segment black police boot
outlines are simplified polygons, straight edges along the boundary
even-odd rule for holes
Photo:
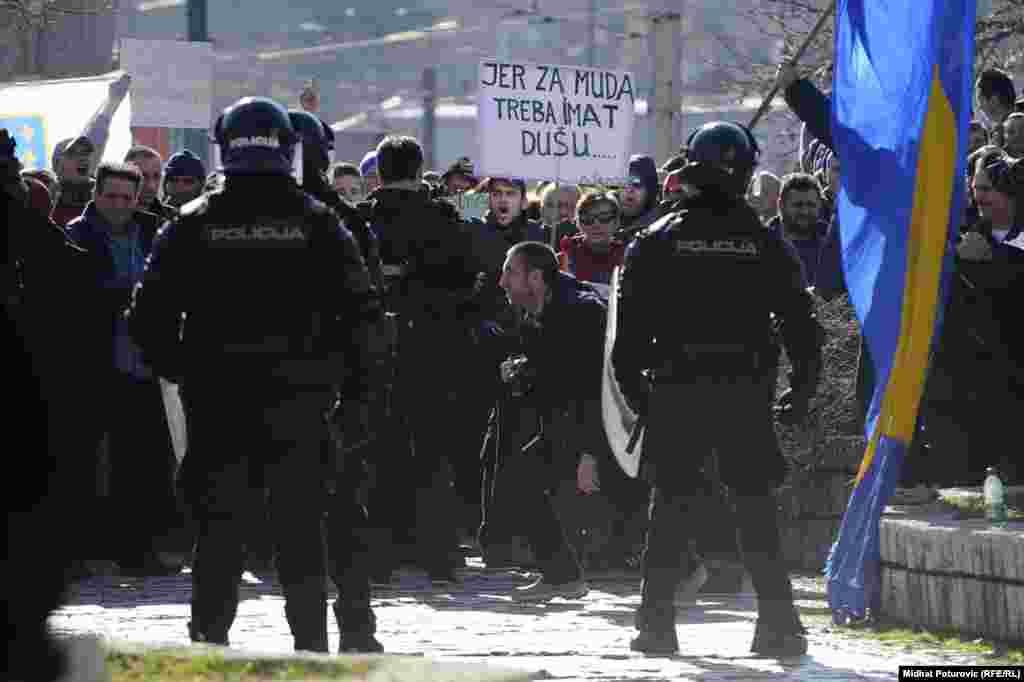
[[[190,639],[194,642],[225,646],[229,646],[228,633],[233,617],[233,611],[217,610],[221,604],[214,602],[205,605],[202,600],[196,599],[197,590],[193,587],[193,598],[191,602],[191,619],[186,623]]]
[[[328,654],[325,582],[322,578],[318,581],[306,581],[297,585],[283,586],[285,601],[285,612],[294,640],[295,651],[308,651]]]
[[[641,606],[636,615],[636,624],[639,634],[630,641],[630,649],[650,655],[661,656],[673,656],[679,652],[679,644],[675,624],[675,608],[670,605],[666,607],[654,608]]]
[[[750,652],[769,657],[782,657],[801,656],[807,653],[808,644],[805,636],[806,632],[792,603],[782,602],[775,604],[770,602],[763,605],[759,603],[759,615]]]
[[[224,646],[229,646],[227,631],[212,632],[202,628],[191,619],[187,624],[188,633],[191,641],[201,643]]]
[[[375,616],[369,606],[356,607],[335,601],[333,609],[340,634],[339,653],[380,653],[384,652],[384,646],[375,638],[376,624]]]

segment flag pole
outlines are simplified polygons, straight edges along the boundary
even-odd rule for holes
[[[824,26],[825,23],[835,10],[836,0],[832,0],[822,13],[817,22],[811,30],[804,41],[790,60],[789,64],[795,66],[799,61],[808,47]],[[748,128],[753,129],[768,109],[778,91],[778,85],[777,82],[763,100],[759,108],[749,123]]]

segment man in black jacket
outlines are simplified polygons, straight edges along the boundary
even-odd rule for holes
[[[137,209],[142,177],[135,165],[103,162],[97,170],[94,197],[80,217],[69,223],[66,229],[73,240],[90,252],[89,260],[94,269],[94,286],[103,292],[103,309],[97,312],[97,321],[108,330],[106,356],[96,387],[106,396],[106,408],[98,415],[107,436],[111,503],[118,514],[137,514],[144,511],[145,524],[125,534],[115,557],[124,573],[132,575],[157,575],[178,572],[179,561],[160,556],[168,533],[180,531],[173,481],[176,462],[159,381],[142,357],[122,314],[130,302],[132,290],[140,280],[160,219]]]
[[[387,482],[388,500],[371,502],[371,510],[385,504],[394,508],[396,529],[415,527],[415,559],[434,581],[447,582],[455,579],[454,569],[462,564],[457,545],[455,500],[452,490],[452,435],[465,428],[455,381],[464,373],[463,362],[469,347],[468,302],[481,267],[471,255],[467,231],[450,203],[430,197],[422,182],[423,158],[421,146],[412,137],[388,136],[378,146],[376,154],[377,173],[383,183],[361,207],[380,242],[380,255],[386,281],[386,305],[398,323],[398,354],[394,404],[407,430],[393,428],[392,470],[408,469]],[[399,509],[411,498],[415,511]]]
[[[533,583],[516,591],[515,598],[525,601],[544,601],[554,597],[581,598],[588,591],[579,562],[551,501],[558,484],[575,473],[579,491],[587,495],[599,490],[597,455],[605,446],[600,425],[601,374],[606,307],[596,290],[559,271],[557,256],[548,245],[537,242],[523,242],[509,249],[502,271],[501,284],[510,302],[521,310],[524,318],[520,328],[520,355],[501,364],[502,380],[513,387],[512,393],[538,416],[537,436],[518,456],[530,458],[528,465],[537,472],[530,489],[516,491],[526,516],[523,528],[543,574]]]
[[[758,155],[754,137],[739,124],[713,121],[691,135],[683,181],[692,191],[690,198],[639,236],[627,252],[620,293],[618,331],[612,357],[619,383],[632,408],[648,420],[641,472],[653,487],[649,530],[643,565],[642,602],[637,614],[638,637],[630,644],[632,649],[653,654],[674,654],[678,649],[674,600],[679,583],[699,568],[688,543],[699,521],[690,509],[692,488],[702,477],[701,464],[713,453],[721,481],[734,492],[745,561],[758,596],[758,621],[751,651],[768,655],[802,654],[807,649],[780,550],[773,489],[783,481],[786,467],[773,429],[772,406],[777,357],[772,334],[771,313],[777,316],[794,371],[783,406],[787,420],[802,416],[819,380],[821,329],[814,318],[811,298],[804,287],[800,264],[784,246],[779,235],[764,228],[743,196]],[[663,305],[667,291],[672,292],[671,307]]]
[[[352,432],[368,425],[368,415],[352,414],[359,408],[340,400],[328,417],[338,428],[339,441],[330,444],[326,459],[326,479],[330,481],[327,510],[328,573],[338,589],[338,597],[332,605],[340,633],[339,653],[354,652],[380,653],[384,649],[375,636],[376,619],[371,607],[371,576],[372,570],[369,522],[366,506],[361,503],[361,489],[367,485],[368,469],[376,463],[363,460],[368,447],[361,452],[339,450],[358,440],[362,434]],[[375,287],[381,283],[378,241],[354,207],[345,201],[327,182],[326,172],[329,166],[329,153],[333,146],[333,134],[328,126],[313,114],[305,111],[289,110],[289,118],[302,141],[303,151],[302,190],[332,209],[357,240]],[[376,458],[385,457],[387,453],[379,452]]]

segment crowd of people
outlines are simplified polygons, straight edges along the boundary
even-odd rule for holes
[[[775,418],[799,422],[818,381],[820,336],[811,293],[829,301],[845,292],[837,202],[843,178],[829,128],[828,97],[788,66],[779,70],[780,89],[807,131],[792,173],[757,172],[758,144],[750,130],[731,122],[705,125],[662,163],[637,153],[619,184],[601,188],[477,175],[468,156],[441,172],[423,168],[423,151],[415,139],[390,135],[359,161],[332,162],[333,132],[315,114],[250,97],[225,110],[214,129],[222,166],[211,170],[187,149],[165,159],[152,147],[134,146],[120,162],[100,162],[112,113],[128,88],[123,79],[78,136],[56,145],[51,170],[22,171],[5,131],[4,194],[9,244],[4,297],[49,423],[47,456],[22,511],[50,524],[69,572],[50,576],[55,586],[95,573],[162,575],[193,567],[191,639],[227,645],[242,569],[261,567],[274,556],[297,649],[327,651],[325,574],[335,582],[341,651],[380,651],[369,594],[402,564],[415,564],[438,583],[457,580],[467,546],[479,543],[489,564],[509,560],[501,551],[516,535],[527,540],[539,578],[513,595],[528,602],[585,595],[587,570],[639,567],[644,587],[635,650],[674,653],[677,590],[695,591],[706,578],[692,480],[724,483],[733,491],[745,559],[761,601],[753,651],[783,655],[807,649],[780,556],[770,491],[785,472],[771,424],[780,343],[795,365],[790,390],[776,406]],[[987,121],[972,121],[965,220],[951,247],[952,286],[903,483],[977,484],[992,463],[1012,485],[1022,479],[1011,430],[1021,404],[1022,342],[1010,312],[1021,291],[1024,111],[1006,74],[985,71],[978,82],[978,106]],[[619,337],[613,355],[624,395],[650,429],[642,477],[623,475],[604,438],[600,405],[609,284],[616,267],[622,270]],[[560,518],[555,492],[564,484],[611,501],[613,536],[598,556],[585,555]],[[189,437],[183,461],[176,456],[166,409],[170,385],[178,386]],[[858,396],[866,410],[873,378],[864,345]],[[488,210],[478,219],[459,212],[470,196],[485,197]],[[684,453],[678,437],[682,412],[694,426]],[[292,176],[295,146],[302,146],[301,186]],[[499,508],[513,487],[514,511]]]

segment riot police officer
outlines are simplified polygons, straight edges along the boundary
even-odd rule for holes
[[[689,160],[681,176],[688,195],[673,211],[642,232],[626,253],[621,284],[618,337],[612,353],[616,374],[628,402],[647,420],[642,471],[653,487],[649,530],[644,557],[642,599],[637,615],[638,634],[630,648],[652,654],[672,654],[678,650],[673,599],[678,585],[699,567],[688,542],[698,524],[690,508],[692,488],[709,453],[715,453],[720,480],[729,487],[734,500],[744,559],[758,596],[758,620],[751,651],[766,655],[794,655],[806,652],[804,632],[793,605],[790,580],[782,562],[773,489],[784,479],[785,465],[773,428],[772,397],[778,352],[770,316],[774,314],[794,369],[782,407],[787,420],[800,419],[814,391],[820,368],[821,328],[814,317],[811,297],[803,287],[800,266],[776,235],[764,229],[743,195],[757,161],[758,147],[750,131],[736,123],[711,122],[694,131],[688,142]],[[661,303],[670,290],[676,303],[667,307]]]
[[[268,487],[279,578],[285,597],[285,610],[297,650],[327,651],[322,504],[310,504],[310,492],[322,490],[324,439],[322,412],[333,400],[343,355],[348,367],[363,367],[359,329],[379,312],[376,297],[355,241],[326,207],[301,191],[290,174],[297,137],[286,110],[270,99],[245,97],[224,111],[216,123],[214,137],[220,149],[225,177],[223,188],[185,204],[179,217],[161,232],[130,310],[133,333],[147,360],[158,373],[181,383],[188,395],[190,442],[179,483],[198,523],[189,634],[193,640],[226,645],[238,602],[238,585],[243,565],[245,519]],[[343,395],[357,401],[366,391],[364,375],[351,371],[344,376]]]
[[[365,417],[354,424],[349,411],[354,408],[346,401],[340,401],[327,417],[338,427],[339,442],[327,444],[325,480],[330,481],[326,521],[328,572],[339,592],[333,608],[340,634],[340,652],[383,652],[383,647],[375,636],[376,620],[371,607],[371,555],[369,520],[366,507],[360,500],[361,487],[367,484],[367,463],[362,459],[368,447],[355,451],[350,445],[362,434],[352,433],[352,427],[368,421]],[[332,209],[356,237],[375,285],[380,281],[379,251],[376,237],[354,209],[327,182],[326,173],[333,144],[333,134],[325,123],[308,111],[289,110],[290,120],[302,142],[302,189]]]
[[[334,148],[334,133],[326,123],[309,112],[297,110],[288,110],[293,127],[302,140],[303,150],[302,189],[335,211],[345,227],[352,232],[358,243],[374,284],[379,290],[382,281],[379,240],[355,206],[347,201],[329,184],[326,173],[330,165],[330,155]]]

